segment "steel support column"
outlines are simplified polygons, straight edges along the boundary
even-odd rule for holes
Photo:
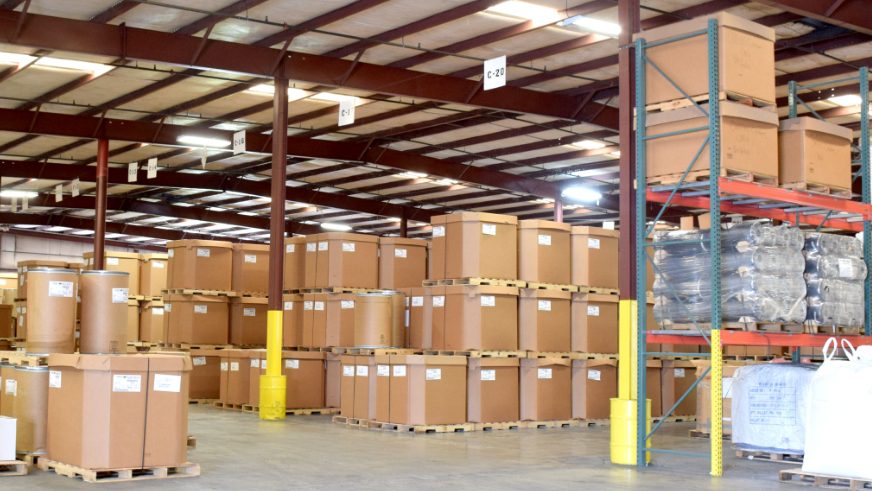
[[[286,378],[282,375],[281,356],[283,333],[282,319],[283,315],[282,303],[285,217],[285,199],[287,152],[288,79],[276,77],[273,114],[271,195],[270,236],[267,336],[267,362],[266,373],[260,377],[260,404],[259,415],[261,419],[274,420],[283,420],[285,416],[286,386]]]
[[[100,270],[104,269],[104,257],[106,222],[107,196],[108,178],[108,139],[98,139],[97,144],[96,187],[94,242],[94,248],[93,269]]]
[[[401,218],[400,223],[400,236],[404,238],[408,237],[408,220],[405,216]]]
[[[563,202],[557,199],[554,204],[554,221],[558,223],[563,223]]]

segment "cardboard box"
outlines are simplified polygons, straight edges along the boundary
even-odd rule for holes
[[[543,220],[519,220],[518,242],[519,279],[530,282],[558,284],[569,284],[571,280],[571,270],[566,267],[570,260],[570,235],[571,225],[567,224]]]
[[[729,361],[723,365],[722,389],[723,397],[722,410],[723,432],[727,435],[731,434],[732,419],[731,415],[732,397],[731,387],[733,378],[737,369],[754,362]],[[697,430],[708,433],[711,426],[711,376],[710,372],[698,385],[696,402]],[[710,360],[700,360],[692,362],[695,366],[695,378],[701,377],[710,366]]]
[[[775,104],[775,70],[774,49],[775,33],[773,29],[729,13],[721,12],[713,15],[675,23],[645,31],[634,36],[641,37],[650,42],[706,29],[709,18],[715,18],[718,22],[719,86],[718,90],[748,97]],[[686,93],[692,97],[708,96],[708,40],[706,35],[700,35],[647,49],[646,56],[662,70]],[[646,67],[646,105],[683,98],[682,94],[650,64]],[[687,60],[697,60],[689,64]]]
[[[283,296],[283,347],[295,347],[302,346],[303,318],[303,295],[297,294],[287,294]]]
[[[224,403],[238,405],[249,404],[250,374],[251,357],[255,350],[228,349],[219,351],[221,359],[220,364],[220,379],[219,400]]]
[[[14,305],[0,304],[0,338],[15,338],[14,313],[13,315]]]
[[[571,360],[559,358],[541,358],[537,359],[520,359],[520,420],[531,421],[569,420],[572,416],[572,405]]]
[[[466,402],[467,358],[459,356],[423,355],[391,356],[390,409],[391,423],[413,425],[458,424],[466,422]]]
[[[0,461],[16,461],[16,434],[17,422],[15,418],[4,416],[0,416]]]
[[[232,265],[231,290],[237,293],[254,293],[265,294],[268,290],[269,256],[270,245],[260,244],[237,243],[232,245]]]
[[[332,353],[325,353],[325,407],[330,408],[339,408],[340,404],[342,375],[342,369],[340,361],[340,355]]]
[[[445,349],[445,337],[446,307],[445,309],[446,298],[445,291],[446,287],[442,286],[436,286],[432,287],[424,287],[424,317],[423,334],[426,347],[433,349]]]
[[[423,240],[394,237],[380,237],[378,242],[379,248],[379,277],[378,289],[393,289],[420,287],[423,281],[427,276],[427,242]]]
[[[222,345],[228,343],[229,329],[229,317],[227,297],[219,296],[187,295],[168,295],[164,304],[164,319],[166,323],[166,334],[168,343],[177,343]]]
[[[445,350],[466,350],[470,349],[489,350],[518,350],[518,287],[455,285],[445,287],[445,324]]]
[[[571,232],[571,284],[592,287],[618,289],[618,247],[619,231],[586,226],[573,226]]]
[[[266,349],[251,349],[249,355],[250,357],[248,374],[249,378],[247,404],[253,406],[259,407],[260,401],[260,379],[261,375],[265,375],[267,366],[266,353]]]
[[[446,279],[446,266],[447,246],[446,233],[447,215],[439,215],[431,218],[431,239],[429,242],[428,267],[428,277],[431,279]]]
[[[15,301],[14,306],[15,331],[14,338],[21,339],[26,339],[27,319],[27,303],[25,299],[24,301]]]
[[[408,304],[408,327],[409,339],[408,346],[413,349],[426,349],[430,348],[432,340],[432,336],[430,332],[425,331],[426,320],[425,307],[425,289],[421,287],[409,289]],[[432,320],[428,323],[432,326]]]
[[[808,184],[829,187],[839,190],[851,190],[852,180],[851,146],[854,134],[851,129],[811,117],[800,117],[781,121],[779,129],[779,184]]]
[[[283,367],[282,372],[287,381],[286,398],[286,408],[291,409],[319,409],[325,407],[325,354],[320,352],[290,351],[283,351]]]
[[[302,346],[309,347],[327,347],[326,340],[326,302],[327,294],[319,293],[313,294],[303,294]]]
[[[446,278],[463,278],[472,277],[514,279],[518,277],[517,234],[517,217],[513,216],[474,212],[456,212],[446,216],[445,225],[445,236],[446,240],[444,269]]]
[[[104,252],[104,270],[125,272],[129,274],[129,284],[128,288],[130,296],[143,295],[140,292],[140,255],[137,253],[133,253],[108,250]],[[96,269],[93,267],[94,255],[93,251],[87,251],[84,255],[86,269]]]
[[[237,346],[266,346],[266,340],[268,300],[264,297],[235,297],[230,299],[229,306],[230,320],[229,325],[230,343]]]
[[[232,244],[228,242],[200,240],[182,240],[167,242],[168,256],[168,275],[167,284],[169,289],[188,289],[226,291],[231,291],[232,265]]]
[[[340,414],[345,417],[352,418],[358,418],[362,416],[355,416],[355,397],[356,357],[352,355],[342,355],[340,358],[341,374],[340,389]]]
[[[306,257],[305,249],[306,239],[304,236],[287,237],[284,242],[283,282],[283,290],[289,290],[300,289],[304,288]]]
[[[189,398],[193,400],[197,399],[202,400],[216,400],[220,398],[221,386],[221,360],[220,350],[191,350],[189,354],[192,362],[192,370],[190,374],[189,391]]]
[[[371,391],[370,396],[375,405],[373,420],[380,422],[390,422],[390,378],[391,372],[390,359],[390,355],[377,355],[373,357],[375,364],[375,372],[371,379]]]
[[[313,234],[315,235],[306,236],[304,241],[305,249],[303,261],[304,265],[302,273],[303,275],[303,288],[316,288],[318,281],[318,275],[317,271],[318,265],[318,251],[320,234]],[[326,241],[322,247],[328,247]]]
[[[331,232],[313,235],[317,240],[316,274],[314,287],[339,287],[378,288],[378,236],[350,233]],[[308,260],[306,264],[308,272]]]
[[[695,364],[689,361],[675,360],[662,360],[662,367],[661,385],[662,391],[662,409],[664,412],[669,410],[675,403],[695,381]],[[691,416],[696,415],[697,391],[693,389],[676,409],[672,416]]]
[[[127,329],[126,336],[128,342],[141,340],[140,335],[140,305],[138,300],[128,300],[127,305],[127,312],[126,325]]]
[[[41,454],[46,452],[47,414],[47,407],[49,376],[49,371],[47,367],[15,366],[11,373],[3,382],[3,389],[11,399],[12,410],[10,416],[16,418],[17,422],[15,445],[16,452],[20,453]]]
[[[163,253],[153,253],[140,255],[139,295],[158,297],[162,295],[162,290],[167,289],[168,269],[168,255]]]
[[[511,422],[520,420],[519,378],[520,362],[518,358],[468,358],[467,397],[467,421],[481,423]]]
[[[570,328],[571,293],[557,290],[549,290],[527,289],[520,289],[519,304],[519,348],[525,350],[552,352],[566,352],[571,351]]]
[[[116,469],[133,469],[160,466],[178,466],[186,461],[188,394],[188,378],[192,363],[186,356],[147,354],[127,355],[94,355],[56,354],[49,357],[48,434],[48,458],[71,465],[95,470]]]
[[[350,347],[355,345],[355,294],[347,293],[329,293],[325,295],[325,345],[331,347]]]
[[[777,181],[779,169],[778,158],[778,115],[774,112],[724,100],[720,105],[721,151],[721,162],[722,176],[728,173],[752,173],[756,175],[773,177]],[[654,139],[647,141],[647,177],[682,174],[693,159],[707,137],[707,132],[703,131]],[[708,120],[695,106],[670,111],[651,113],[647,120],[647,129],[650,136],[685,130],[708,125]],[[694,162],[691,172],[708,172],[710,167],[709,154],[706,149]],[[702,108],[708,111],[708,105],[703,103]]]
[[[161,299],[156,301],[144,302],[140,313],[139,330],[139,339],[144,342],[157,343],[167,342],[164,330],[165,320],[165,312],[164,303]]]
[[[572,418],[591,420],[603,420],[610,418],[610,399],[618,397],[618,385],[617,360],[572,360]]]
[[[663,415],[663,410],[661,382],[662,378],[662,365],[661,361],[655,360],[648,360],[646,367],[646,392],[647,398],[651,400],[651,417],[659,417]]]
[[[571,351],[576,351],[590,353],[618,353],[619,320],[617,295],[608,295],[581,293],[572,293],[572,338]]]
[[[375,400],[373,390],[376,366],[375,360],[373,356],[355,356],[355,363],[354,394],[354,417],[358,418],[371,420],[375,418]]]

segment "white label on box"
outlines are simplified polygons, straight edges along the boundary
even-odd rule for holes
[[[352,309],[356,306],[354,300],[342,300],[341,299],[340,304],[341,309]]]
[[[168,258],[173,258],[174,256],[174,251],[173,249],[169,249],[168,252]]]
[[[497,228],[495,224],[482,223],[482,234],[487,235],[495,236],[497,231]]]
[[[129,296],[129,292],[128,288],[112,288],[112,304],[122,303],[127,304]]]
[[[314,310],[319,311],[323,311],[325,308],[325,302],[321,301],[315,301],[314,304]]]
[[[260,359],[260,367],[261,369],[266,370],[267,366],[267,361],[266,359],[262,359],[261,361]]]
[[[839,277],[844,278],[850,278],[854,276],[854,269],[852,261],[848,258],[839,258],[838,263]]]
[[[210,249],[206,248],[197,248],[197,249],[196,253],[197,257],[206,257],[206,258],[210,257]]]
[[[119,259],[115,257],[106,257],[105,261],[107,265],[114,266],[120,265],[119,264]]]
[[[288,369],[299,369],[300,360],[298,359],[286,359],[285,362],[285,368]]]
[[[552,368],[538,368],[537,374],[537,378],[540,379],[552,379]]]
[[[313,243],[307,243],[306,246],[306,251],[309,252],[315,252],[317,249],[317,243],[311,242]]]
[[[141,392],[141,375],[129,375],[115,374],[113,377],[113,381],[112,392]]]
[[[388,365],[378,365],[377,368],[377,376],[380,377],[389,377],[390,375],[390,366]]]
[[[437,226],[432,228],[432,237],[444,237],[445,235],[445,230],[444,226]]]
[[[155,374],[154,378],[153,389],[156,392],[168,392],[179,393],[181,389],[181,381],[182,377],[179,375],[159,374]]]
[[[304,301],[304,310],[313,310],[313,302],[311,301]]]
[[[491,295],[482,295],[480,298],[480,305],[483,307],[494,307],[495,305],[495,296]]]
[[[244,262],[247,263],[257,263],[257,256],[255,255],[251,255],[248,254],[244,255]]]
[[[602,224],[602,228],[608,230],[615,230],[615,222],[613,221],[604,221]]]
[[[343,367],[343,376],[352,377],[355,375],[355,367],[352,365],[346,365],[344,366]]]
[[[601,370],[589,369],[588,372],[587,376],[588,380],[601,381]]]
[[[429,381],[432,380],[441,380],[441,368],[428,368],[425,372],[425,380]]]
[[[50,370],[49,373],[49,388],[62,388],[62,371]]]
[[[432,297],[433,303],[433,307],[444,307],[445,300],[445,296],[434,296]]]
[[[295,244],[286,244],[285,251],[287,253],[294,253],[295,251]]]
[[[368,365],[356,365],[356,372],[355,372],[357,376],[368,376]]]
[[[553,245],[552,244],[552,239],[550,235],[546,235],[540,234],[538,236],[538,245],[549,246]]]
[[[329,242],[325,241],[320,241],[322,242],[318,242],[318,251],[325,251],[329,250]]]
[[[414,307],[423,307],[423,297],[421,296],[413,296],[411,299],[411,306]]]
[[[230,372],[239,371],[239,363],[237,362],[230,362]]]
[[[192,362],[193,366],[205,366],[207,363],[206,357],[199,356],[197,357],[192,357]]]
[[[247,307],[248,308],[243,308],[243,316],[248,317],[255,317],[256,315],[256,310],[255,308]]]
[[[73,283],[66,281],[49,281],[48,294],[51,297],[60,297],[73,298]]]
[[[5,393],[8,395],[17,396],[17,380],[7,378],[5,381]]]
[[[356,247],[354,243],[347,242],[343,242],[342,245],[342,251],[345,252],[355,252]]]
[[[492,369],[482,369],[481,372],[481,381],[495,381],[496,375],[496,370]]]
[[[600,240],[596,238],[588,238],[587,242],[588,248],[593,249],[600,249]]]
[[[153,307],[151,311],[152,313],[152,315],[158,315],[163,316],[164,314],[164,310],[166,309],[159,307]]]
[[[552,309],[551,301],[549,300],[538,300],[538,310],[541,311],[551,311]]]
[[[674,377],[677,378],[685,378],[685,369],[683,368],[675,368],[674,371]]]
[[[157,260],[153,260],[152,259],[151,264],[153,268],[161,269],[165,269],[165,265],[164,261]]]
[[[165,303],[164,306],[164,310],[167,312],[171,312],[172,310],[172,304],[170,303]]]
[[[407,258],[407,249],[403,248],[395,248],[394,251],[394,256],[398,258]]]
[[[733,382],[733,377],[726,377],[722,379],[722,393],[724,399],[731,399],[731,389]]]
[[[588,305],[587,308],[587,315],[590,316],[598,316],[600,315],[600,311],[599,306],[593,305]]]
[[[258,359],[251,359],[250,362],[250,367],[253,368],[260,368],[260,360]]]
[[[227,372],[229,367],[228,362],[221,362],[220,365],[220,370],[223,371]]]
[[[283,308],[285,311],[289,311],[293,310],[293,302],[291,301],[287,301],[283,302]]]
[[[404,365],[394,365],[393,368],[393,376],[396,377],[405,377],[406,375],[406,366]]]
[[[207,305],[195,305],[194,308],[194,312],[198,314],[206,314],[208,311]]]

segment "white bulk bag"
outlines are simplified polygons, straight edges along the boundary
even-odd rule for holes
[[[830,338],[824,346],[824,362],[813,378],[811,386],[805,445],[805,456],[802,468],[805,472],[872,480],[872,419],[869,414],[872,409],[872,353],[869,348],[863,347],[856,352],[846,340],[841,340],[848,361],[833,360],[838,347],[835,338]]]

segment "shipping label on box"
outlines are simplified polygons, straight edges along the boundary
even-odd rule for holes
[[[538,310],[541,311],[551,311],[552,309],[551,301],[549,300],[538,300],[537,305],[538,303]]]
[[[229,366],[228,362],[221,362],[220,365],[220,371],[224,371],[224,372],[228,371],[229,367]]]
[[[245,256],[244,254],[244,262],[247,263],[251,263],[256,264],[257,262],[257,256],[255,255],[250,255],[246,254]]]
[[[62,388],[62,371],[50,370],[49,373],[49,388]]]
[[[192,362],[193,366],[205,366],[207,363],[206,357],[198,356],[196,357],[192,357]]]
[[[235,372],[239,371],[239,363],[237,362],[230,362],[230,370],[231,372]]]
[[[481,381],[495,381],[496,375],[496,370],[492,369],[482,369],[481,372],[481,378],[480,376]]]
[[[587,378],[590,380],[597,381],[601,381],[601,370],[589,369],[588,371]]]
[[[180,375],[164,374],[155,374],[154,379],[153,390],[156,392],[168,392],[179,393],[181,390],[181,381],[182,377]]]
[[[483,223],[482,226],[482,234],[486,235],[495,236],[497,231],[497,226],[494,224]]]
[[[194,308],[194,312],[198,314],[206,314],[208,313],[208,309],[207,305],[195,305]]]
[[[253,368],[260,368],[260,360],[258,359],[251,359],[250,362],[250,367]]]
[[[152,259],[151,264],[152,268],[161,269],[165,269],[165,264],[163,261],[153,260]]]
[[[325,241],[321,241],[319,242],[318,243],[318,251],[328,251],[329,249],[329,242]]]
[[[307,243],[306,246],[306,252],[316,252],[317,248],[317,244],[313,242],[311,243]]]
[[[106,264],[111,266],[115,266],[119,265],[119,259],[115,257],[107,257],[105,260]]]
[[[593,305],[588,305],[587,308],[587,315],[590,316],[599,316],[600,314],[600,310],[599,306]]]
[[[538,368],[537,373],[537,378],[540,379],[552,379],[552,368]]]
[[[17,396],[17,380],[7,378],[5,381],[5,394],[13,396]]]
[[[314,306],[314,302],[310,301],[305,301],[304,304],[304,310],[313,310]]]
[[[294,253],[295,251],[295,244],[286,244],[286,245],[285,249],[286,253]]]
[[[314,304],[314,310],[318,311],[322,311],[325,310],[325,302],[321,301],[315,301]]]
[[[441,380],[441,375],[442,373],[441,368],[428,368],[425,372],[425,380],[430,381]]]
[[[293,302],[291,301],[287,301],[283,302],[283,310],[288,311],[294,310],[293,309]]]
[[[407,258],[407,249],[403,248],[396,248],[394,251],[394,256],[397,258]]]
[[[480,303],[482,307],[495,307],[495,296],[491,295],[482,295],[480,298]]]
[[[432,236],[433,238],[438,237],[444,237],[445,235],[445,230],[444,226],[437,226],[432,228]]]
[[[368,365],[357,365],[356,368],[356,376],[359,376],[364,377],[368,376]]]
[[[591,249],[600,249],[600,240],[596,238],[588,238],[587,241],[588,247]]]
[[[354,300],[342,300],[341,299],[340,304],[341,309],[353,309],[355,305],[355,304]]]
[[[122,303],[126,304],[128,302],[129,294],[129,288],[112,288],[112,303],[115,304]]]
[[[393,368],[393,376],[396,377],[405,377],[406,375],[406,366],[404,365],[394,365]]]
[[[208,258],[212,255],[210,249],[206,248],[197,248],[196,252],[196,256],[199,257]]]
[[[299,359],[289,359],[285,360],[285,368],[288,369],[299,369],[299,365],[300,361]]]
[[[433,301],[433,307],[444,307],[445,301],[445,297],[443,296],[434,296],[432,297]]]
[[[388,365],[378,365],[377,368],[377,376],[380,377],[389,377],[390,375],[390,366]]]
[[[256,315],[256,309],[252,307],[245,307],[247,308],[243,308],[243,316],[248,317],[255,317]]]
[[[423,301],[423,297],[421,296],[416,296],[411,298],[411,306],[414,307],[423,307],[424,302]]]
[[[141,375],[135,375],[115,374],[113,377],[113,381],[112,392],[141,392]]]
[[[538,245],[547,246],[551,246],[552,244],[552,239],[550,235],[540,234],[539,234],[537,239]]]
[[[354,377],[355,375],[355,366],[351,365],[347,365],[343,366],[343,376],[348,377]]]
[[[48,297],[56,297],[73,298],[73,283],[66,281],[49,281],[48,290]]]

